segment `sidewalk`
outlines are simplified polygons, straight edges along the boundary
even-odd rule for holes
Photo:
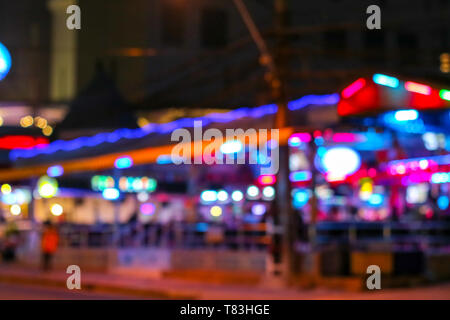
[[[81,277],[82,290],[113,293],[140,298],[171,299],[213,299],[264,300],[281,299],[286,300],[323,299],[444,299],[450,299],[450,283],[414,288],[390,289],[367,292],[349,292],[326,289],[319,289],[303,290],[291,288],[271,288],[259,286],[210,284],[174,279],[152,279],[118,275],[82,272]],[[47,273],[15,266],[0,265],[0,282],[66,288],[66,280],[69,275],[59,271]]]

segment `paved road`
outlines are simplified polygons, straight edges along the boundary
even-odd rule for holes
[[[347,300],[360,299],[408,299],[450,299],[450,283],[427,287],[394,289],[381,290],[373,292],[346,292],[323,289],[318,289],[309,291],[297,291],[295,295],[277,296],[276,299],[343,299]],[[94,292],[83,290],[70,290],[62,288],[46,287],[32,285],[0,283],[0,300],[8,299],[19,300],[31,299],[34,300],[98,300],[137,299],[142,299],[142,297],[127,296],[117,294],[98,292]],[[216,299],[260,299],[275,298],[264,294],[258,294],[258,291],[250,292],[240,292],[241,296],[235,292],[232,294],[220,289],[217,293],[211,292],[203,298]]]
[[[73,290],[53,288],[39,286],[23,285],[0,283],[0,300],[10,299],[17,300],[24,300],[28,299],[39,300],[78,300],[83,299],[94,300],[111,299],[115,300],[120,299],[133,299],[133,297],[101,293],[89,292],[82,290]]]

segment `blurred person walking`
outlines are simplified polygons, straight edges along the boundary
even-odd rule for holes
[[[52,262],[53,256],[56,252],[59,240],[59,236],[57,231],[53,224],[49,221],[44,222],[44,230],[42,236],[41,246],[42,254],[42,268],[45,272],[51,270],[52,266]]]

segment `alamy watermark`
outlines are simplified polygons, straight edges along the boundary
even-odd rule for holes
[[[367,7],[366,13],[371,15],[366,19],[366,25],[369,30],[377,29],[381,29],[381,10],[379,6],[377,5],[371,5]]]
[[[81,270],[79,266],[77,265],[69,265],[66,270],[66,273],[71,275],[67,278],[66,285],[69,290],[71,290],[75,289],[80,290],[81,288]]]
[[[71,15],[66,19],[66,25],[69,30],[73,30],[75,29],[80,30],[81,28],[81,10],[79,6],[77,5],[71,5],[67,7],[66,12],[66,13]]]
[[[260,165],[260,170],[262,175],[275,174],[279,171],[279,130],[277,129],[226,129],[225,136],[221,130],[214,128],[207,129],[203,133],[202,121],[194,121],[193,137],[189,130],[182,128],[172,131],[171,140],[179,142],[172,149],[171,156],[171,160],[175,165],[186,164],[249,164]]]
[[[366,273],[371,275],[367,278],[366,283],[366,285],[369,290],[373,290],[375,289],[380,290],[381,288],[381,270],[379,266],[377,265],[371,265],[367,267]]]
[[[81,8],[77,5],[71,5],[66,8],[66,13],[71,15],[66,19],[66,25],[69,30],[81,30]],[[366,13],[371,15],[366,19],[366,25],[369,30],[377,29],[381,29],[381,8],[377,5],[371,5],[366,8]]]

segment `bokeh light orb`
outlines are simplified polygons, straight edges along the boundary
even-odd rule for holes
[[[5,46],[1,43],[0,44],[0,80],[1,80],[6,77],[11,67],[11,56],[9,52]]]
[[[17,216],[21,214],[21,207],[19,205],[15,204],[10,207],[10,211],[12,215]]]
[[[219,190],[217,194],[217,198],[218,200],[223,202],[224,201],[228,200],[228,193],[224,190]]]
[[[275,190],[272,186],[268,186],[264,188],[262,192],[265,199],[269,200],[274,199],[275,195]]]
[[[243,193],[241,191],[237,190],[233,191],[233,192],[231,196],[233,201],[237,202],[241,201],[244,197]]]
[[[219,206],[213,206],[212,208],[211,206],[210,212],[211,216],[216,217],[220,217],[222,214],[222,208]]]
[[[117,200],[120,196],[120,191],[116,188],[107,188],[103,190],[102,195],[104,199],[109,200]]]
[[[253,205],[251,210],[252,210],[253,215],[260,216],[265,214],[267,209],[266,210],[266,206],[262,204],[256,204],[254,205]]]
[[[334,147],[327,150],[323,155],[320,160],[321,166],[325,172],[334,176],[338,176],[342,177],[353,174],[360,168],[361,164],[361,158],[358,152],[350,148],[346,147]]]
[[[252,185],[247,188],[247,196],[250,198],[257,198],[259,195],[259,191],[258,187],[257,187],[253,185]]]
[[[56,195],[56,194],[58,190],[58,183],[56,179],[46,176],[44,176],[39,179],[37,183],[39,195],[43,198],[51,198]]]
[[[1,187],[1,192],[4,194],[10,194],[12,190],[12,189],[11,185],[7,184],[3,184]]]
[[[155,212],[156,208],[154,204],[152,203],[144,203],[140,205],[140,210],[143,215],[153,215]]]
[[[146,192],[141,192],[137,193],[137,199],[141,202],[145,202],[149,200],[149,194]]]
[[[57,216],[58,216],[62,215],[63,211],[63,207],[59,204],[56,203],[52,205],[50,210],[51,210],[52,215]]]

